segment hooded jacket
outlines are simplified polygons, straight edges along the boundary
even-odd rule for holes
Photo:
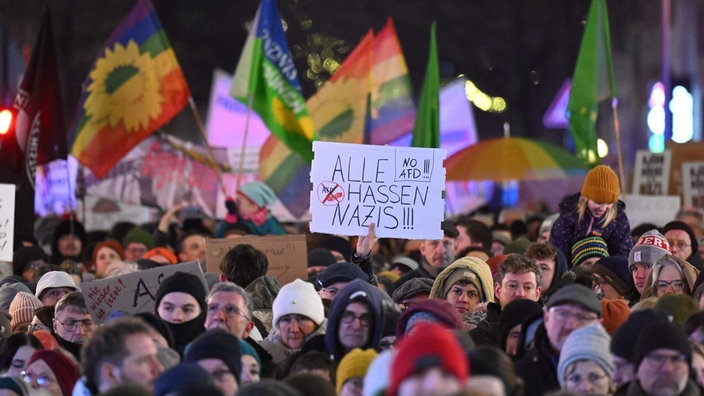
[[[340,360],[347,352],[343,346],[338,340],[338,331],[341,317],[348,305],[355,302],[362,302],[367,304],[374,319],[372,325],[369,330],[370,334],[367,343],[360,348],[365,349],[373,348],[377,349],[381,336],[383,325],[383,301],[382,291],[378,288],[366,282],[359,279],[355,279],[342,288],[332,303],[328,319],[328,327],[324,339],[325,348],[328,354],[332,355],[334,360],[339,362]]]
[[[447,284],[455,272],[462,271],[468,271],[475,275],[479,282],[478,286],[480,294],[481,302],[494,302],[494,297],[493,280],[490,268],[484,261],[474,257],[463,257],[455,261],[443,270],[436,278],[430,293],[430,298],[435,298],[445,300],[447,296],[447,292],[453,285]]]
[[[579,241],[591,235],[599,235],[606,241],[610,255],[628,257],[630,251],[633,246],[633,241],[631,237],[630,224],[625,212],[625,205],[621,200],[616,204],[617,214],[614,220],[605,227],[599,222],[603,219],[594,218],[588,210],[587,210],[580,222],[576,209],[579,201],[580,193],[576,193],[568,197],[560,203],[560,215],[553,225],[550,235],[550,243],[564,253],[568,263],[572,262],[571,250],[573,245]]]

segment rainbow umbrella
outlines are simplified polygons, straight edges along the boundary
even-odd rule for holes
[[[552,179],[585,174],[587,170],[579,159],[558,146],[546,142],[518,137],[503,137],[480,141],[454,154],[445,161],[446,175],[446,180],[464,181],[469,180],[491,180],[496,181]]]

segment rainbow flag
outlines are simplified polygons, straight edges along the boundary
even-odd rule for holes
[[[411,84],[406,65],[392,21],[389,19],[383,29],[376,35],[370,30],[321,89],[307,101],[307,107],[318,132],[318,140],[351,143],[363,143],[384,144],[412,130],[415,114],[411,92]],[[260,155],[260,176],[274,191],[293,216],[301,217],[309,208],[310,165],[304,159],[289,150],[276,138],[272,135],[262,148]]]
[[[309,116],[305,101],[302,95],[294,63],[287,44],[275,0],[262,0],[260,4],[235,71],[230,94],[257,112],[272,133],[280,139],[290,148],[308,160],[312,160],[312,141],[315,137],[312,121]]]
[[[73,127],[71,154],[92,171],[97,177],[102,178],[131,149],[179,113],[189,100],[190,92],[174,53],[149,0],[139,0],[110,37],[101,51],[86,79]]]

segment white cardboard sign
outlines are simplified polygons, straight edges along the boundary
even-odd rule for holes
[[[668,149],[661,153],[654,153],[647,150],[638,150],[636,154],[636,158],[634,170],[633,184],[632,193],[638,195],[666,195],[668,191],[672,152]]]
[[[704,161],[697,161],[693,162],[682,162],[682,179],[683,201],[683,207],[689,207],[704,208]]]
[[[12,262],[13,256],[14,222],[15,208],[15,197],[16,189],[14,184],[0,184],[0,261]]]
[[[444,205],[443,192],[445,184],[445,170],[442,166],[446,151],[437,149],[349,144],[315,141],[313,145],[314,157],[311,173],[312,190],[310,199],[312,218],[310,230],[316,232],[345,235],[366,235],[370,223],[376,224],[377,237],[395,237],[411,239],[442,239],[443,235],[440,224],[444,217]]]

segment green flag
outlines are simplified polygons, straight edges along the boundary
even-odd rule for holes
[[[434,21],[431,26],[431,31],[429,57],[416,116],[413,132],[412,147],[440,148],[439,100],[439,66],[436,39],[436,24]]]
[[[592,0],[572,81],[572,85],[567,110],[571,133],[575,144],[577,156],[587,165],[592,166],[598,163],[596,123],[599,103],[604,100],[615,97],[615,85],[610,42],[609,21],[607,11],[606,0]]]

